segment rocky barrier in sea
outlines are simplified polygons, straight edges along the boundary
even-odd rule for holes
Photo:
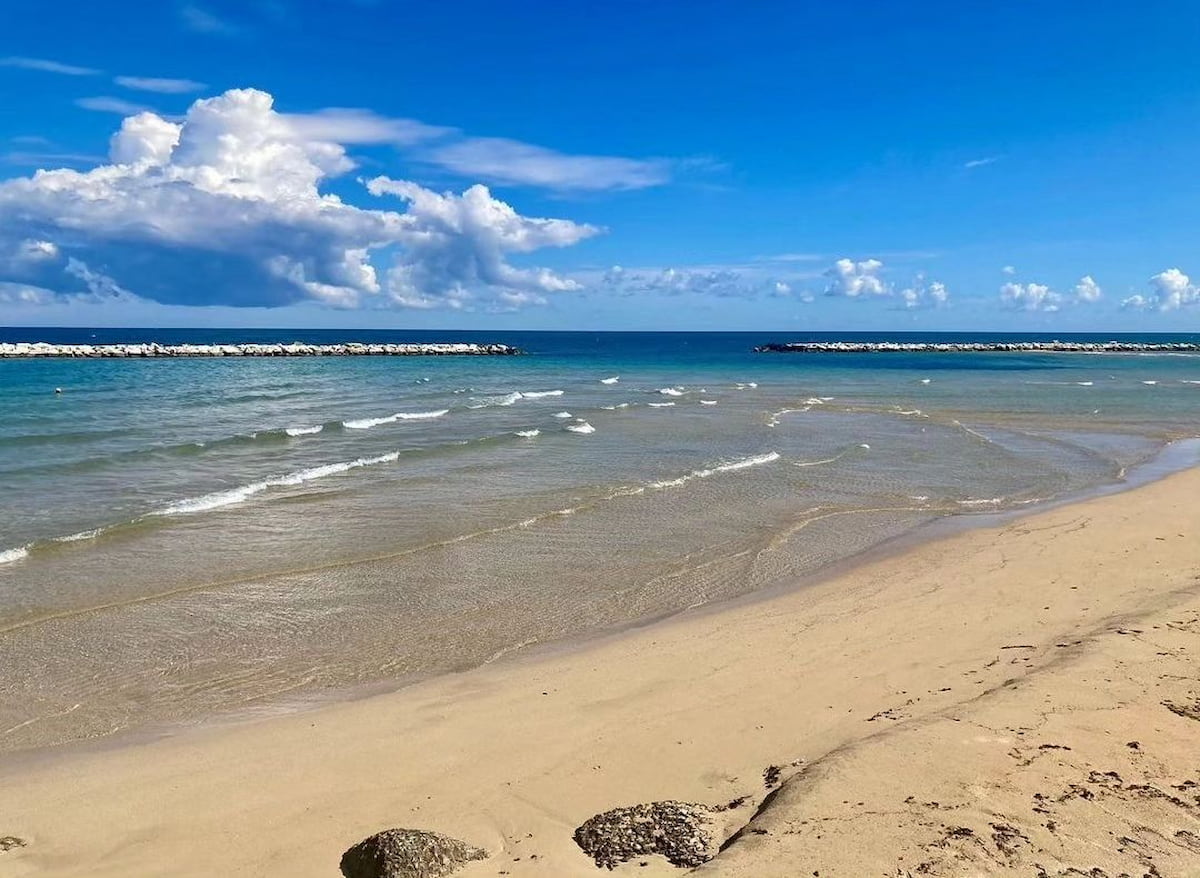
[[[1117,341],[1093,342],[1054,341],[977,342],[851,342],[845,341],[774,343],[761,345],[754,348],[755,353],[977,353],[1033,352],[1056,353],[1155,353],[1200,352],[1200,342],[1133,342]]]
[[[0,358],[191,358],[214,357],[306,357],[329,356],[495,356],[520,354],[519,348],[501,344],[453,343],[401,343],[371,344],[354,342],[337,344],[308,344],[297,342],[285,344],[186,344],[166,345],[155,343],[100,344],[54,344],[42,342],[0,343]]]

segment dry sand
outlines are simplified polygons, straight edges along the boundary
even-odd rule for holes
[[[557,654],[520,658],[384,695],[285,717],[183,733],[166,739],[96,752],[61,751],[52,758],[0,767],[0,834],[28,842],[0,854],[0,876],[336,876],[341,852],[373,831],[395,826],[438,830],[485,848],[493,855],[456,875],[580,876],[605,874],[572,843],[572,830],[593,814],[617,806],[667,799],[716,804],[749,795],[745,804],[720,815],[733,840],[697,874],[720,876],[1088,875],[1200,876],[1200,471],[1188,471],[1136,490],[1044,512],[1004,526],[946,537],[780,596],[686,616]],[[621,865],[613,874],[649,876],[682,873],[656,856]],[[780,765],[782,782],[767,790],[762,772]]]

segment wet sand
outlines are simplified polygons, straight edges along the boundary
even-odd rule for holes
[[[0,875],[336,875],[341,852],[372,832],[395,826],[441,831],[487,849],[491,858],[462,868],[461,875],[565,876],[605,874],[571,841],[575,826],[608,808],[666,799],[717,805],[748,797],[720,817],[726,848],[698,874],[742,876],[1001,875],[1200,875],[1200,470],[1190,470],[1127,492],[1064,506],[991,528],[957,534],[854,567],[816,585],[774,597],[681,617],[558,653],[519,657],[382,695],[301,714],[194,731],[136,745],[8,758],[0,768],[0,836],[21,839],[0,853]],[[657,856],[620,865],[613,874],[681,874]]]

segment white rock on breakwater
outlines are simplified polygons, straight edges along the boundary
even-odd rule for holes
[[[286,344],[188,344],[166,345],[155,343],[102,344],[54,344],[42,342],[20,342],[16,343],[0,343],[0,358],[151,358],[365,356],[478,356],[514,355],[521,352],[516,348],[500,344],[455,343],[400,343],[378,344],[352,343],[330,344],[308,344],[297,342]]]
[[[947,353],[1003,352],[1093,353],[1151,353],[1200,352],[1200,342],[1135,342],[1111,341],[1104,342],[1056,341],[1000,342],[807,342],[765,344],[754,348],[754,352],[837,353],[905,353],[924,352]]]

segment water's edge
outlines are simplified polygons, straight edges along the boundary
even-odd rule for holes
[[[333,705],[390,695],[414,685],[476,672],[486,667],[540,662],[581,651],[653,626],[681,623],[701,615],[717,614],[769,601],[831,580],[863,566],[881,561],[898,560],[915,548],[974,530],[994,528],[1059,508],[1144,487],[1200,465],[1200,437],[1171,440],[1150,457],[1129,469],[1119,481],[1097,485],[1027,506],[1004,511],[948,514],[920,524],[905,532],[802,575],[746,593],[690,607],[631,620],[619,626],[595,630],[549,642],[515,646],[484,662],[443,672],[405,676],[348,687],[317,691],[299,698],[281,700],[241,710],[222,712],[195,720],[143,725],[104,736],[9,751],[0,760],[0,771],[21,772],[66,757],[138,747],[159,740],[218,733],[221,729],[306,713]]]

